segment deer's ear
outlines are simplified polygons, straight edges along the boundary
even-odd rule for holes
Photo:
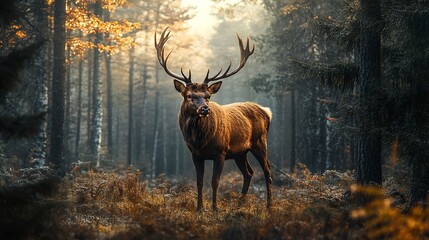
[[[211,85],[208,87],[208,91],[210,94],[214,94],[218,92],[222,84],[221,80],[220,82],[215,83]]]
[[[186,88],[184,84],[179,81],[175,79],[174,80],[174,84],[175,88],[179,93],[183,93]]]

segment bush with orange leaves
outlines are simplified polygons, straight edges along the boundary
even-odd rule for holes
[[[375,187],[365,187],[353,185],[351,189],[353,192],[370,200],[364,207],[351,211],[350,216],[354,219],[359,219],[364,221],[366,236],[371,239],[398,239],[396,240],[420,239],[429,238],[429,208],[420,206],[416,206],[405,212],[399,208],[394,206],[392,199],[384,196],[383,189]]]

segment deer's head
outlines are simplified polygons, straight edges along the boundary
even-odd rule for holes
[[[183,99],[182,108],[184,108],[186,112],[192,116],[207,117],[210,112],[209,102],[211,95],[217,93],[223,83],[219,80],[230,77],[240,71],[244,66],[249,56],[253,54],[255,45],[250,51],[249,44],[249,38],[247,38],[246,47],[244,47],[242,39],[237,34],[241,56],[240,62],[236,69],[230,72],[231,66],[231,62],[225,72],[221,70],[209,78],[210,70],[208,70],[203,83],[193,83],[191,80],[191,70],[188,75],[184,74],[183,69],[181,69],[181,75],[171,72],[166,65],[171,52],[165,57],[165,44],[171,36],[170,37],[170,32],[167,27],[161,35],[159,42],[158,43],[155,32],[155,47],[157,51],[157,56],[160,64],[168,75],[174,78],[174,85],[176,90],[182,95]],[[210,85],[209,84],[210,82],[216,82]]]

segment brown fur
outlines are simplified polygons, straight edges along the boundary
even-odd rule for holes
[[[208,69],[203,84],[193,83],[191,79],[191,70],[187,76],[181,69],[181,75],[171,72],[167,66],[167,60],[171,53],[166,55],[164,46],[170,37],[170,32],[167,27],[161,35],[158,42],[155,34],[155,45],[158,61],[168,75],[174,78],[174,85],[176,89],[183,97],[183,101],[179,115],[179,124],[185,141],[192,154],[193,161],[196,169],[198,194],[198,211],[203,207],[202,193],[204,169],[204,160],[209,159],[214,160],[213,169],[212,184],[213,196],[212,203],[213,209],[217,210],[217,190],[225,159],[234,159],[244,178],[242,192],[242,196],[246,196],[253,172],[246,155],[250,150],[259,162],[264,172],[267,189],[267,207],[271,206],[271,178],[270,167],[267,156],[267,134],[272,115],[271,111],[254,103],[237,103],[221,106],[215,103],[209,103],[210,95],[215,93],[220,89],[222,82],[218,81],[227,78],[239,72],[244,66],[248,58],[253,54],[256,45],[250,46],[248,37],[245,46],[242,40],[237,34],[240,51],[240,63],[233,71],[230,64],[224,72],[220,71],[210,78]],[[209,82],[216,82],[209,86]]]
[[[185,141],[192,154],[197,173],[198,199],[198,209],[202,209],[202,182],[204,171],[204,160],[214,160],[214,165],[212,182],[213,194],[213,208],[217,210],[216,196],[219,179],[225,159],[234,159],[243,174],[244,180],[242,194],[243,196],[247,193],[253,171],[247,159],[247,153],[250,151],[255,155],[264,171],[267,184],[267,206],[271,205],[271,178],[270,167],[267,156],[267,135],[272,115],[270,110],[255,103],[249,102],[235,103],[221,106],[214,102],[203,102],[202,98],[215,93],[220,88],[220,84],[216,83],[208,87],[204,84],[195,83],[186,87],[183,85],[176,85],[176,88],[184,97],[179,115],[179,125]],[[208,106],[210,109],[210,114],[206,117],[200,117],[197,112],[203,106]],[[200,97],[200,99],[191,100],[186,96],[191,96]],[[216,90],[211,90],[215,84],[219,85]]]

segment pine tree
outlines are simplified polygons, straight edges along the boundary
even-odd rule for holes
[[[66,0],[59,0],[54,2],[54,43],[53,41],[54,56],[52,82],[52,94],[51,125],[49,161],[59,168],[64,170],[64,147],[63,143],[64,139],[64,97],[65,91],[64,87],[65,77],[65,54],[66,32],[65,26],[66,12]]]
[[[360,107],[362,108],[358,120],[360,134],[358,138],[358,154],[356,167],[357,181],[361,184],[367,184],[372,182],[378,184],[382,184],[381,159],[381,134],[379,129],[380,113],[380,106],[379,91],[381,84],[381,8],[379,0],[360,0],[361,14],[361,24],[360,47],[359,59],[360,65],[358,86],[359,100]]]

